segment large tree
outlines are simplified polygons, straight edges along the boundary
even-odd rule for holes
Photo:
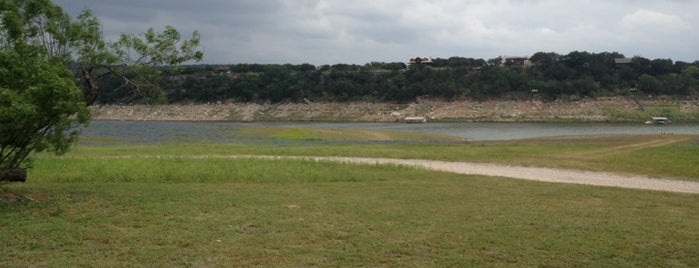
[[[195,31],[189,40],[181,40],[179,32],[170,26],[160,33],[150,29],[141,35],[124,34],[115,42],[104,41],[99,20],[88,10],[84,11],[76,18],[72,18],[50,0],[0,0],[0,180],[8,174],[17,174],[10,171],[26,168],[28,158],[32,152],[51,151],[59,154],[65,152],[78,136],[80,127],[89,121],[89,113],[86,107],[94,103],[99,94],[99,80],[108,76],[116,76],[137,95],[154,98],[163,98],[163,93],[152,80],[158,78],[161,65],[175,65],[190,60],[200,60],[203,55],[197,49],[200,35]],[[76,73],[82,79],[76,80]]]

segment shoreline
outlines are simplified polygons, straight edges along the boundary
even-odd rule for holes
[[[142,105],[107,105],[90,107],[92,120],[141,121],[217,121],[242,122],[269,121],[350,122],[401,122],[405,117],[416,116],[425,116],[427,121],[438,122],[554,122],[631,123],[644,122],[654,116],[666,116],[676,123],[699,123],[699,100],[641,100],[643,111],[634,99],[623,97],[602,98],[567,101],[560,100],[548,102],[538,100],[506,101],[497,100],[481,101],[457,101],[427,100],[409,103],[351,102],[341,103],[240,103],[192,104]]]

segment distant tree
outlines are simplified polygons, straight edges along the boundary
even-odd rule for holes
[[[366,64],[363,68],[363,69],[367,69],[375,71],[380,70],[389,70],[391,71],[404,69],[407,67],[405,63],[399,62],[373,62]]]
[[[673,68],[674,62],[670,59],[655,59],[650,62],[650,74],[656,76],[661,75],[668,74],[673,72]]]
[[[591,58],[591,54],[587,52],[573,51],[563,57],[562,61],[566,66],[572,70],[575,78],[590,74]]]
[[[487,64],[493,66],[499,66],[501,63],[502,59],[498,57],[496,58],[492,58],[488,60],[487,59]]]
[[[607,52],[601,53],[594,53],[590,55],[589,74],[591,75],[592,79],[599,83],[603,87],[612,87],[618,83],[618,76],[614,74],[616,74],[616,66],[615,59],[624,58],[624,55],[614,52],[611,53]]]
[[[688,66],[682,70],[682,74],[687,76],[688,78],[699,79],[699,67],[695,66]]]
[[[484,66],[487,64],[485,60],[481,59],[468,58],[462,57],[450,57],[447,61],[447,66],[452,67],[479,67]]]
[[[547,68],[554,65],[554,64],[558,62],[561,57],[560,55],[554,52],[537,52],[530,57],[530,59],[535,65],[540,67]]]
[[[348,72],[359,71],[361,68],[361,66],[352,64],[336,64],[331,66],[332,71],[341,72]]]
[[[632,58],[632,61],[631,66],[633,69],[634,74],[637,78],[644,74],[651,74],[652,67],[651,64],[651,60],[648,59],[640,56],[636,56]]]
[[[651,93],[658,93],[660,90],[661,84],[659,80],[655,77],[647,74],[644,74],[639,77],[638,82],[638,89],[644,92]]]
[[[680,81],[682,93],[689,95],[693,95],[699,93],[699,67],[693,66],[688,66],[681,72],[680,76],[681,82]]]
[[[395,101],[412,101],[417,96],[423,96],[448,99],[459,98],[487,99],[493,98],[521,99],[534,97],[550,99],[572,96],[580,97],[605,96],[627,92],[630,87],[640,87],[654,94],[687,95],[696,94],[697,80],[684,71],[689,67],[699,67],[699,63],[674,62],[668,59],[651,60],[636,56],[627,64],[617,64],[616,60],[625,56],[616,52],[591,53],[583,51],[573,51],[566,55],[560,55],[554,52],[537,52],[529,58],[533,64],[530,68],[511,68],[500,65],[500,57],[489,61],[464,57],[434,58],[432,66],[407,66],[401,62],[371,62],[364,65],[341,64],[316,66],[308,64],[238,64],[230,66],[233,74],[211,75],[211,66],[199,67],[197,72],[176,78],[187,83],[158,79],[159,88],[181,88],[176,91],[166,91],[169,101],[187,100],[206,101],[228,98],[244,101],[304,101],[308,100],[331,101],[370,100]],[[104,92],[103,96],[114,99],[128,99],[130,91],[123,89]],[[121,86],[121,80],[112,77],[107,86],[114,88]],[[175,76],[171,68],[166,68],[166,74]],[[538,89],[537,95],[532,93],[532,89]],[[651,76],[639,79],[644,74]]]
[[[533,69],[538,72],[539,77],[546,80],[550,79],[563,80],[567,79],[569,77],[570,69],[561,62],[562,56],[556,53],[552,52],[538,52],[530,57],[530,61],[534,64]]]
[[[676,61],[673,65],[673,72],[676,73],[680,73],[688,67],[691,66],[691,63],[680,61]]]

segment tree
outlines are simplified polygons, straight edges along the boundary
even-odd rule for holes
[[[71,71],[66,67],[64,59],[57,57],[59,50],[44,39],[38,27],[32,23],[32,19],[39,16],[54,19],[45,29],[51,30],[52,26],[63,22],[62,17],[53,6],[40,6],[51,3],[44,1],[1,1],[0,8],[2,22],[0,29],[0,170],[9,170],[27,167],[27,159],[30,153],[47,150],[59,153],[65,152],[78,135],[77,127],[87,122],[89,113],[85,107],[81,91],[75,82]],[[55,42],[65,41],[57,36]]]
[[[660,91],[661,85],[660,81],[655,77],[647,74],[644,74],[639,77],[638,82],[638,89],[644,92],[649,93],[657,93]]]
[[[50,0],[0,0],[0,170],[25,169],[28,165],[28,158],[32,152],[49,151],[59,154],[64,153],[77,138],[80,126],[87,124],[90,116],[85,104],[92,105],[99,94],[99,79],[113,74],[123,79],[124,83],[139,91],[145,88],[158,88],[148,80],[156,77],[159,71],[156,67],[164,65],[174,65],[191,59],[200,60],[203,54],[195,49],[200,41],[197,31],[190,40],[180,41],[179,33],[173,27],[168,27],[160,34],[151,29],[141,36],[123,34],[119,41],[111,43],[105,41],[100,30],[99,21],[88,9],[74,20]],[[76,82],[73,70],[77,66],[88,89],[86,96]],[[7,173],[0,171],[0,176]]]
[[[686,94],[696,94],[699,90],[699,68],[695,66],[687,66],[681,73],[681,77],[683,85],[683,88]]]
[[[92,37],[83,46],[87,45],[87,49],[83,49],[79,59],[82,76],[89,90],[86,99],[86,105],[93,105],[100,93],[98,82],[106,76],[115,76],[121,79],[124,87],[128,87],[138,97],[149,103],[160,103],[165,102],[166,98],[165,92],[156,81],[162,78],[162,66],[176,66],[187,61],[200,61],[204,54],[197,49],[200,41],[200,36],[197,31],[193,32],[191,38],[183,41],[180,34],[174,27],[166,26],[162,32],[156,32],[152,27],[141,35],[122,34],[118,41],[104,46],[101,37],[101,33],[97,34],[92,30],[85,31],[86,35]],[[88,11],[84,11],[79,18],[81,24],[92,25],[96,18]],[[97,47],[90,51],[89,47]]]
[[[88,10],[84,10],[72,27],[77,39],[75,43],[71,44],[78,52],[78,56],[74,61],[78,63],[77,67],[87,88],[85,101],[88,106],[93,104],[97,101],[100,94],[100,82],[111,76],[117,77],[123,82],[122,86],[131,90],[136,98],[140,98],[147,103],[164,102],[166,97],[164,92],[156,81],[162,77],[162,66],[175,66],[190,60],[199,61],[203,58],[203,53],[197,49],[200,41],[200,35],[196,30],[188,40],[182,40],[180,33],[175,28],[168,26],[161,32],[156,32],[152,27],[141,35],[123,34],[117,42],[107,42],[103,39],[98,19]]]
[[[74,82],[72,73],[65,68],[60,62],[52,62],[35,47],[26,47],[13,50],[4,49],[0,54],[0,72],[2,76],[0,80],[0,143],[0,169],[10,169],[22,167],[31,152],[47,150],[59,153],[65,152],[78,135],[75,127],[87,123],[88,113],[84,105],[81,92]]]

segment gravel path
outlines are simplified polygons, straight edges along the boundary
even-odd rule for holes
[[[421,167],[432,170],[450,172],[461,174],[480,175],[502,177],[546,182],[567,183],[603,186],[673,192],[682,193],[699,194],[699,182],[651,178],[642,176],[627,176],[603,172],[594,172],[571,170],[548,168],[512,166],[497,164],[490,164],[459,162],[453,162],[413,159],[362,158],[354,157],[286,157],[264,156],[260,158],[295,159],[309,159],[317,161],[329,161],[349,163],[376,164],[392,164]],[[258,156],[245,156],[249,157],[260,157]]]

